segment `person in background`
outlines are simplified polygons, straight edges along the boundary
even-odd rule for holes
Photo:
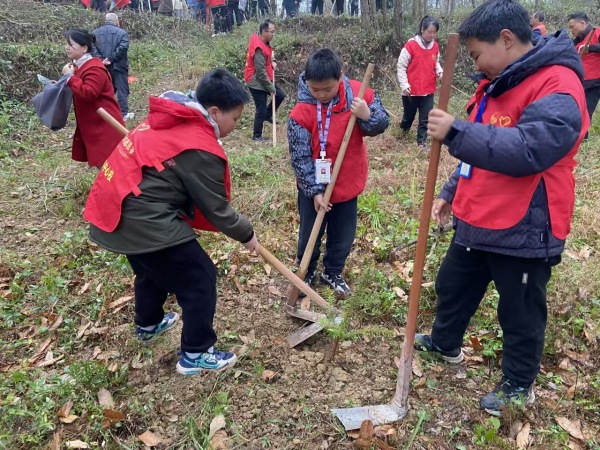
[[[265,20],[259,27],[259,32],[252,35],[249,40],[244,71],[244,78],[252,96],[256,107],[253,130],[253,140],[266,143],[266,139],[262,136],[264,121],[272,122],[272,104],[267,104],[267,96],[271,94],[271,103],[274,99],[277,110],[285,98],[285,94],[281,88],[273,83],[276,64],[272,56],[273,52],[271,44],[275,31],[275,24],[270,20]]]
[[[323,11],[324,5],[324,0],[311,0],[311,14],[313,15],[317,14],[323,16],[324,14],[324,9]]]
[[[298,0],[283,0],[283,6],[285,10],[286,13],[286,17],[291,18],[295,17],[296,16],[298,12],[298,8],[299,4]]]
[[[214,28],[213,37],[224,34],[233,31],[232,25],[229,20],[229,13],[227,4],[227,0],[206,0],[206,4],[210,7]]]
[[[408,133],[418,111],[419,117],[417,135],[417,144],[424,152],[428,152],[427,137],[427,125],[429,111],[433,109],[434,95],[437,89],[436,78],[443,77],[443,70],[439,61],[439,46],[435,40],[439,27],[439,22],[434,17],[424,16],[420,23],[418,33],[405,44],[399,56],[397,67],[397,75],[401,89],[403,109],[403,116],[400,127],[405,137]]]
[[[532,33],[532,41],[535,43],[542,36],[548,34],[546,27],[544,23],[545,18],[545,14],[539,11],[533,14],[531,21]]]
[[[231,74],[223,69],[213,69],[201,79],[193,95],[168,90],[159,97],[150,97],[148,119],[128,133],[111,156],[93,184],[84,209],[84,217],[90,224],[90,239],[108,251],[126,255],[135,274],[135,335],[143,343],[151,342],[173,327],[179,317],[177,313],[163,311],[169,293],[174,294],[181,308],[183,324],[180,344],[181,352],[175,370],[181,375],[194,375],[203,371],[218,372],[232,367],[237,359],[235,354],[215,348],[217,337],[213,324],[217,300],[217,272],[215,266],[198,241],[195,229],[218,231],[239,242],[249,251],[256,251],[259,245],[251,223],[234,209],[229,201],[231,193],[230,173],[227,156],[219,141],[234,130],[249,97],[244,85]]]
[[[96,112],[101,106],[123,126],[124,122],[118,103],[115,99],[113,85],[107,68],[99,58],[93,57],[91,53],[94,47],[96,36],[84,29],[72,28],[65,33],[66,42],[65,51],[70,62],[63,67],[62,74],[70,76],[66,84],[72,89],[76,123],[72,146],[72,160],[86,162],[91,166],[100,168],[122,138],[121,134],[101,118]]]
[[[358,16],[359,8],[359,0],[350,0],[350,13],[352,17]]]
[[[244,12],[239,8],[240,4],[239,0],[228,0],[227,4],[228,10],[228,20],[230,24],[231,22],[232,28],[234,23],[235,23],[237,27],[241,26],[244,22]]]
[[[128,77],[129,63],[128,59],[129,37],[127,32],[120,28],[119,20],[117,15],[113,13],[108,13],[105,18],[106,24],[92,32],[96,37],[96,45],[92,51],[93,56],[100,58],[110,73],[122,115],[125,120],[129,120],[134,118],[134,114],[129,112],[128,99],[130,93],[129,88]]]
[[[586,13],[582,12],[578,12],[568,16],[568,26],[573,38],[573,42],[581,58],[583,64],[584,76],[583,85],[585,92],[588,113],[591,120],[600,99],[600,29],[592,26]]]

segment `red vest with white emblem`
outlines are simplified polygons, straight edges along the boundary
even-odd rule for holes
[[[411,57],[407,72],[408,81],[410,85],[410,94],[414,96],[422,96],[435,93],[436,89],[436,75],[435,71],[439,52],[439,45],[434,41],[431,49],[423,49],[416,40],[410,40],[405,46]]]
[[[274,73],[272,63],[272,47],[264,42],[256,32],[251,37],[249,41],[244,72],[244,78],[246,83],[250,82],[256,70],[254,63],[254,57],[257,49],[261,49],[266,59],[266,72],[268,77],[272,82]]]
[[[575,72],[563,66],[550,66],[541,69],[507,92],[496,98],[488,98],[482,120],[482,124],[490,124],[497,127],[515,127],[524,109],[530,104],[548,95],[559,93],[569,94],[574,98],[580,109],[582,117],[582,130],[576,143],[564,157],[552,166],[541,173],[520,177],[514,177],[473,167],[470,179],[460,177],[452,207],[454,216],[471,225],[494,230],[505,229],[515,226],[524,216],[528,210],[534,192],[542,179],[546,188],[551,225],[551,232],[559,239],[565,239],[570,230],[570,222],[574,207],[574,192],[575,182],[573,174],[576,164],[574,157],[589,126],[585,97],[581,83]],[[474,122],[481,99],[479,97],[469,119]]]

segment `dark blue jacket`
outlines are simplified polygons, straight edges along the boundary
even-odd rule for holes
[[[312,155],[312,141],[311,132],[303,127],[290,117],[288,121],[287,134],[292,167],[296,177],[300,191],[307,197],[311,198],[318,194],[323,194],[327,185],[316,182],[314,161]],[[366,136],[375,136],[384,132],[389,125],[390,117],[376,93],[369,107],[371,115],[367,121],[358,119],[356,123]],[[298,103],[316,104],[317,100],[311,94],[306,83],[304,72],[299,76],[298,91]],[[344,111],[349,110],[354,97],[348,78],[344,76],[345,93],[347,105]],[[334,106],[341,100],[337,94],[332,100]]]
[[[512,128],[503,128],[456,119],[444,143],[449,146],[449,154],[473,166],[515,177],[526,176],[544,171],[560,160],[572,149],[580,135],[582,124],[581,111],[574,98],[568,94],[556,93],[542,98],[526,106],[516,126]],[[508,229],[494,230],[477,227],[455,218],[455,242],[466,247],[526,258],[546,258],[560,255],[564,248],[564,241],[552,236],[545,186],[542,180],[534,193],[528,211],[518,224]],[[564,29],[553,35],[542,36],[535,47],[510,65],[491,83],[486,92],[492,98],[510,94],[511,89],[542,68],[551,65],[560,65],[573,69],[583,81],[583,68],[581,60]],[[451,203],[454,198],[459,178],[458,167],[443,188],[440,197]]]
[[[127,32],[116,25],[108,23],[92,32],[96,37],[96,46],[92,51],[93,56],[98,57],[103,60],[107,57],[112,64],[106,67],[120,72],[128,73],[129,64],[127,55],[129,44],[129,38]]]

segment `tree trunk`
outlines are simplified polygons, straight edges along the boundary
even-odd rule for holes
[[[420,12],[421,0],[413,0],[412,5],[412,20],[414,23],[418,23],[421,17]]]
[[[428,0],[423,0],[422,9],[422,16],[423,16],[427,15],[428,11]]]
[[[537,12],[540,8],[541,10],[541,2],[542,4],[541,0],[535,0],[535,9]]]
[[[371,25],[369,15],[370,14],[368,0],[360,0],[361,18],[361,24],[362,28],[367,29],[369,29]]]
[[[398,53],[402,47],[403,39],[403,0],[394,0],[393,23],[393,41],[394,51]]]

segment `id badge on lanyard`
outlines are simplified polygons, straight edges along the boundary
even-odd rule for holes
[[[315,162],[315,174],[316,182],[320,184],[329,184],[331,181],[331,168],[332,160],[326,158],[326,144],[329,131],[332,108],[332,101],[328,106],[326,115],[325,125],[323,129],[322,118],[322,104],[318,100],[317,105],[317,125],[319,134],[320,152],[319,158]]]
[[[472,165],[462,162],[461,161],[459,171],[459,176],[468,179],[471,177],[472,171]],[[487,100],[487,94],[485,94],[479,106],[476,118],[476,123],[481,123],[484,111],[486,106]]]

